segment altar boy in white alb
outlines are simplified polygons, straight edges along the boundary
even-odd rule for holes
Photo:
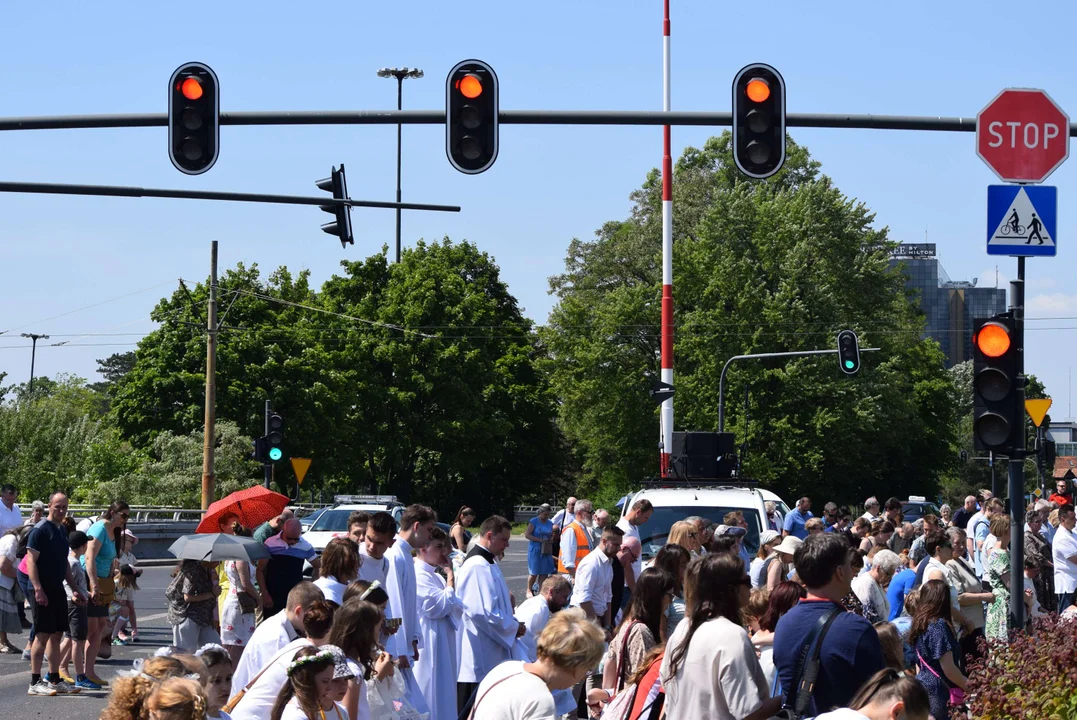
[[[419,657],[422,644],[417,606],[416,572],[411,550],[424,548],[429,541],[431,530],[435,527],[436,515],[432,509],[426,506],[414,504],[405,509],[394,543],[385,553],[385,558],[388,562],[387,589],[395,616],[401,618],[401,625],[398,631],[389,637],[386,644],[387,651],[393,656],[409,690],[409,699],[414,707],[421,712],[427,712],[425,700],[415,680],[411,666]]]
[[[421,651],[414,667],[415,678],[431,710],[431,719],[457,717],[457,679],[459,675],[459,638],[462,625],[463,605],[456,593],[453,566],[449,556],[451,549],[448,534],[434,526],[427,546],[419,550],[414,562],[416,578]],[[444,579],[438,572],[439,567],[445,574]]]
[[[525,632],[525,625],[514,618],[510,592],[495,558],[509,546],[512,525],[503,517],[493,515],[482,523],[476,543],[462,565],[458,582],[458,593],[464,605],[463,631],[458,691],[458,705],[461,711],[477,686],[494,667],[510,659],[515,639]]]

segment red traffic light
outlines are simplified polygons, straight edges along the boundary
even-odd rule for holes
[[[760,78],[753,78],[747,84],[745,89],[747,97],[752,101],[757,103],[761,103],[767,100],[771,94],[770,86],[766,81]]]
[[[1010,349],[1011,341],[1008,330],[1000,324],[994,323],[987,323],[977,333],[974,340],[976,346],[985,356],[993,358],[1001,357]]]
[[[466,97],[470,99],[478,98],[482,94],[483,90],[482,81],[475,75],[471,74],[467,74],[456,83],[457,89]]]
[[[203,89],[200,81],[193,77],[188,77],[181,83],[180,90],[185,98],[192,101],[200,99],[203,95]]]

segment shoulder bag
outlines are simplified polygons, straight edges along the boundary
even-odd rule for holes
[[[286,650],[279,653],[270,660],[246,685],[221,708],[227,713],[231,713],[241,701],[245,695],[269,668],[273,666],[279,660],[289,651]],[[297,653],[299,649],[292,651]]]
[[[821,648],[826,634],[833,623],[845,610],[836,607],[830,614],[820,617],[802,647],[793,677],[793,682],[782,708],[775,717],[781,720],[802,720],[807,714],[821,666],[820,659]]]
[[[467,720],[472,720],[479,704],[494,687],[505,681],[518,676],[524,674],[524,670],[504,677],[494,682],[484,691],[482,695],[478,697],[472,706]]]

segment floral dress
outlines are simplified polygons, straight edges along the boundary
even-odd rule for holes
[[[244,613],[239,600],[238,593],[243,591],[239,573],[239,564],[246,564],[249,572],[253,578],[253,569],[250,564],[242,561],[230,560],[224,563],[224,569],[228,579],[228,589],[221,616],[221,637],[223,645],[247,646],[255,629],[255,612]]]
[[[1010,591],[1005,585],[1002,578],[1010,571],[1010,558],[1008,550],[997,549],[993,552],[988,561],[988,577],[995,599],[988,607],[986,618],[985,634],[988,639],[995,639],[1006,640],[1008,636],[1008,614],[1010,595]]]

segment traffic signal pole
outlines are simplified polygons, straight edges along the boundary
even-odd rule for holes
[[[1023,586],[1024,570],[1024,465],[1026,446],[1024,353],[1024,305],[1025,257],[1018,257],[1017,279],[1011,282],[1011,309],[1013,313],[1016,345],[1017,382],[1014,425],[1016,434],[1013,453],[1008,464],[1009,478],[1009,492],[1011,516],[1010,567],[1011,588],[1009,609],[1017,629],[1024,629],[1025,610]]]
[[[264,424],[264,436],[267,438],[270,432],[269,419],[272,413],[272,408],[271,401],[267,399],[265,403]],[[272,463],[268,462],[268,457],[264,463],[264,487],[268,489],[270,486],[272,478]]]
[[[673,259],[672,171],[671,126],[667,123],[663,128],[662,191],[662,271],[660,371],[662,382],[673,385],[673,353],[674,303],[672,291]],[[670,476],[670,460],[674,427],[674,413],[673,396],[663,401],[660,408],[660,477]],[[670,0],[664,0],[663,41],[663,112],[670,113],[671,107]]]
[[[217,317],[218,265],[218,243],[215,239],[211,244],[211,275],[207,327],[207,347],[203,465],[201,496],[201,509],[206,510],[215,498],[215,405],[216,383],[216,345],[218,328]]]

